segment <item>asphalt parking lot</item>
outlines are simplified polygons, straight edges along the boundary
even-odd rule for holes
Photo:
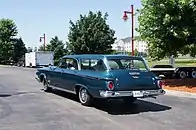
[[[74,95],[61,92],[47,93],[43,92],[42,87],[34,78],[35,69],[11,67],[0,67],[0,130],[103,130],[107,129],[112,130],[161,130],[196,130],[196,99],[177,96],[173,96],[167,95],[161,96],[156,99],[147,99],[139,100],[132,106],[126,106],[120,102],[112,102],[108,103],[99,101],[92,107],[85,107],[78,103]]]

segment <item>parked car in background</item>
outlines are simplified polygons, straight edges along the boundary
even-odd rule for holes
[[[140,57],[135,57],[119,55],[104,55],[89,54],[85,55],[68,55],[61,58],[58,66],[54,66],[42,68],[37,69],[36,75],[36,79],[43,84],[45,91],[52,91],[53,89],[62,90],[68,92],[73,93],[77,95],[82,105],[90,105],[94,98],[109,99],[114,99],[118,98],[123,99],[125,103],[132,103],[138,98],[154,97],[156,96],[165,94],[165,92],[162,88],[162,83],[149,69],[146,64],[144,59]]]
[[[179,67],[175,68],[171,65],[154,65],[151,69],[150,67],[150,71],[154,73],[157,76],[163,75],[165,79],[166,78],[179,78],[183,79],[188,78],[196,78],[196,67]]]
[[[162,64],[160,65],[154,65],[151,69],[150,67],[151,72],[155,73],[156,76],[163,75],[165,77],[170,78],[174,77],[174,73],[175,69],[172,65]]]
[[[174,72],[174,76],[177,78],[185,79],[186,78],[196,78],[196,67],[177,67]]]

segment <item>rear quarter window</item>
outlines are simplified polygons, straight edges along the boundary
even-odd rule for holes
[[[103,61],[104,60],[96,59],[83,59],[79,60],[81,61],[81,70],[96,71],[103,71],[107,70],[107,69]]]

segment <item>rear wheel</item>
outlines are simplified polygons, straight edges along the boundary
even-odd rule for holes
[[[184,71],[180,71],[179,73],[179,77],[182,79],[186,78],[186,72]]]
[[[78,98],[79,96],[79,101],[80,101],[82,105],[86,106],[90,106],[92,103],[92,99],[93,101],[92,97],[84,87],[82,87],[79,89]]]
[[[196,70],[193,70],[191,73],[191,77],[194,78],[196,78]]]
[[[134,97],[126,97],[124,98],[123,99],[124,103],[127,104],[132,104],[138,99]]]

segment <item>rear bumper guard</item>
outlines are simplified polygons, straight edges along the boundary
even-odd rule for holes
[[[122,97],[128,97],[130,96],[138,98],[152,97],[156,96],[163,95],[166,93],[163,89],[160,89],[156,90],[147,90],[131,91],[101,91],[103,90],[99,91],[101,97],[105,98],[109,98]]]

